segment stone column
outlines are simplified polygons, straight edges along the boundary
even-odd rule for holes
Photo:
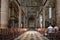
[[[0,1],[0,27],[1,25],[1,0]]]
[[[42,12],[43,16],[43,28],[45,28],[45,6],[43,9],[43,14]]]
[[[9,12],[8,8],[9,2],[8,1],[10,0],[1,0],[1,28],[7,28],[8,24],[8,10]]]
[[[0,12],[0,27],[1,25],[1,10]]]
[[[21,11],[21,7],[19,7],[19,27],[21,27],[21,16],[22,12]]]
[[[11,13],[12,11],[11,15],[13,16],[12,19],[12,28],[16,27],[15,26],[14,21],[15,20],[14,15],[14,7],[12,7],[12,9]]]
[[[39,26],[38,20],[39,21],[38,17],[39,13],[38,15],[39,12],[37,10],[36,19],[36,25],[37,29]]]
[[[60,0],[56,0],[56,17],[57,15],[56,19],[57,18],[56,22],[58,27],[60,27]]]
[[[24,29],[26,26],[26,19],[24,14]]]

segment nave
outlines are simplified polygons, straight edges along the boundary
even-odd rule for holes
[[[43,35],[36,31],[31,30],[29,31],[28,31],[23,34],[19,36],[17,36],[19,37],[14,40],[49,40],[49,39],[43,36]]]
[[[60,40],[60,0],[0,0],[0,40],[15,40],[13,39],[18,40],[45,40],[45,37],[44,36],[45,36],[48,38],[50,39],[48,40]],[[52,28],[57,27],[58,27],[59,30],[57,31],[56,32],[54,28],[54,31],[52,31],[50,28],[52,25]],[[46,30],[45,29],[49,29],[50,29],[50,30],[51,31],[53,32],[50,32],[49,31],[49,30],[48,31],[47,33]],[[43,34],[45,34],[46,33],[48,34],[46,35]],[[42,37],[42,34],[45,35],[43,36]],[[33,31],[34,29],[36,31]],[[33,30],[31,30],[32,28]]]

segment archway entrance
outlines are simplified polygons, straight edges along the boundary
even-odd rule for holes
[[[35,28],[35,17],[33,15],[29,17],[28,22],[29,28]]]

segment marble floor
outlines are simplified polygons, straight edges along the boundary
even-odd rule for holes
[[[31,30],[29,31],[28,31],[14,39],[15,40],[49,40],[49,39],[43,36],[43,35],[36,31]]]

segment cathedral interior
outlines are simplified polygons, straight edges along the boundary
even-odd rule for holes
[[[0,40],[60,40],[60,30],[58,32],[59,33],[53,33],[55,34],[53,38],[53,36],[49,37],[51,36],[47,37],[45,36],[47,35],[44,35],[47,30],[47,28],[48,28],[50,24],[54,27],[55,25],[59,27],[59,30],[60,28],[60,0],[0,0]],[[59,35],[59,36],[55,36],[55,35]]]

